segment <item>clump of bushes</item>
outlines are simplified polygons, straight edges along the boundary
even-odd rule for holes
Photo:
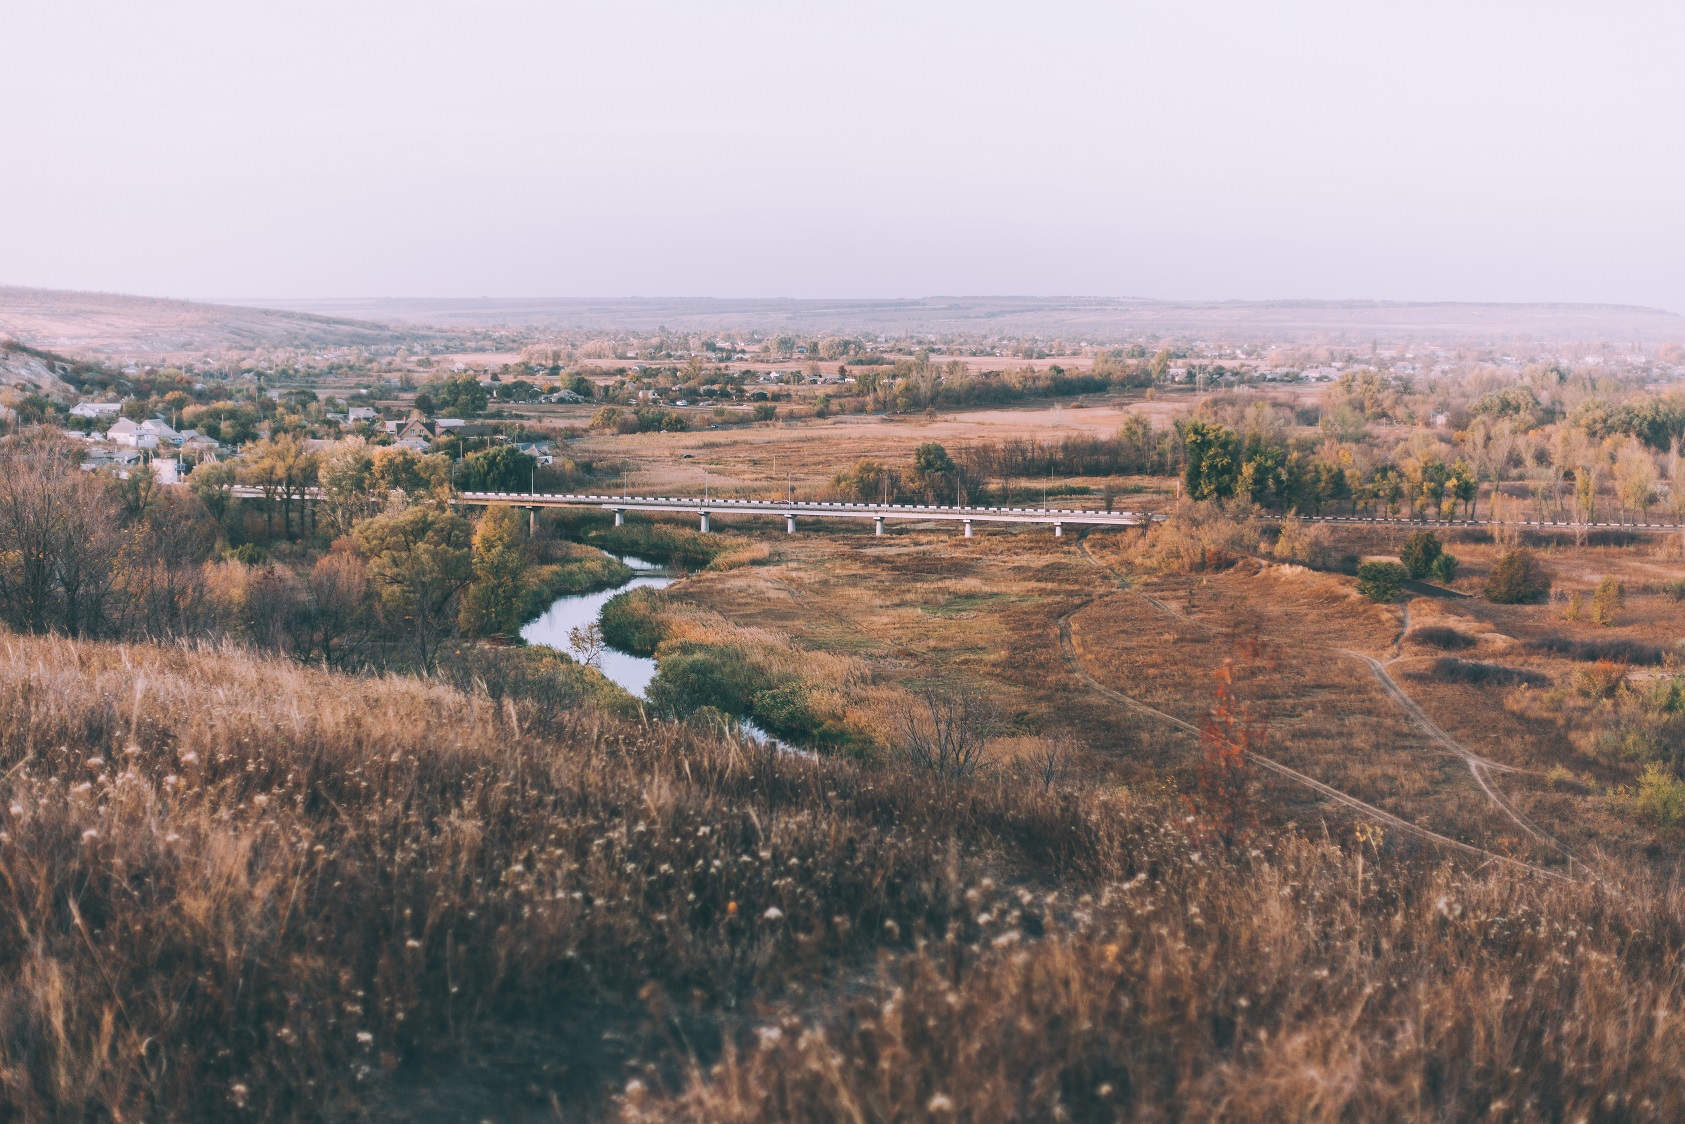
[[[1409,638],[1421,643],[1444,650],[1453,651],[1466,650],[1476,645],[1477,641],[1472,637],[1456,629],[1444,626],[1425,626],[1416,629],[1409,633]]]
[[[1329,527],[1319,523],[1307,523],[1290,516],[1282,521],[1280,532],[1271,552],[1276,558],[1320,570],[1337,569],[1341,556]]]
[[[654,655],[665,634],[665,628],[661,619],[662,599],[658,591],[648,587],[641,587],[620,593],[606,602],[599,616],[599,623],[605,643],[616,649],[633,655],[649,657]]]
[[[1545,686],[1550,684],[1550,677],[1534,671],[1497,664],[1459,659],[1451,657],[1442,657],[1434,660],[1425,667],[1408,672],[1411,678],[1426,681],[1453,682],[1485,686]]]
[[[1137,547],[1135,561],[1142,569],[1162,573],[1183,573],[1227,569],[1241,557],[1253,554],[1258,550],[1261,530],[1255,506],[1244,499],[1185,501],[1164,521],[1153,525]]]
[[[1685,824],[1685,782],[1661,764],[1653,762],[1644,768],[1636,790],[1628,796],[1629,804],[1635,812],[1661,827],[1672,828]]]
[[[1520,604],[1540,601],[1549,594],[1550,583],[1532,552],[1524,549],[1515,549],[1505,553],[1491,572],[1483,588],[1484,596],[1490,601],[1501,604]]]
[[[657,673],[648,690],[648,699],[658,713],[681,718],[709,708],[737,717],[750,719],[769,734],[816,749],[869,752],[869,741],[817,703],[810,688],[795,674],[759,661],[753,652],[736,646],[683,641],[662,648]]]
[[[1378,602],[1390,602],[1394,600],[1407,577],[1407,571],[1401,564],[1385,561],[1368,561],[1360,564],[1357,569],[1357,590],[1361,595]]]
[[[1423,580],[1431,577],[1443,583],[1449,583],[1455,579],[1459,563],[1455,557],[1444,551],[1443,546],[1433,532],[1425,530],[1410,535],[1400,552],[1400,559],[1409,578],[1413,580]]]
[[[1527,647],[1532,650],[1541,651],[1579,661],[1610,661],[1639,666],[1658,666],[1664,663],[1667,655],[1663,649],[1627,639],[1588,640],[1552,635],[1533,639],[1527,642]]]

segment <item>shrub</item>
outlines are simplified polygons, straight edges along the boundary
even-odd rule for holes
[[[1407,570],[1397,563],[1382,561],[1369,561],[1360,564],[1357,571],[1358,582],[1357,589],[1360,594],[1378,602],[1390,602],[1395,598],[1407,576]]]
[[[648,587],[640,587],[617,595],[606,602],[600,614],[599,623],[605,641],[614,648],[634,655],[653,656],[664,635],[664,627],[660,618],[661,598],[656,591]]]
[[[1639,666],[1658,666],[1665,662],[1667,654],[1663,649],[1625,639],[1595,640],[1580,640],[1559,636],[1544,636],[1527,642],[1528,649],[1542,651],[1580,661],[1594,661],[1603,660]]]
[[[1475,639],[1456,629],[1443,626],[1426,626],[1413,630],[1408,637],[1421,643],[1445,650],[1465,650],[1476,645]]]
[[[1443,547],[1433,532],[1424,530],[1413,534],[1408,538],[1400,551],[1400,559],[1409,577],[1414,580],[1421,580],[1433,573],[1435,563],[1442,556]]]
[[[1411,678],[1426,681],[1432,680],[1480,685],[1503,686],[1547,686],[1550,682],[1549,676],[1534,671],[1497,664],[1442,657],[1434,660],[1425,667],[1409,672]]]
[[[1637,791],[1630,796],[1631,805],[1635,811],[1659,826],[1669,828],[1685,823],[1685,782],[1659,763],[1651,763],[1645,769],[1639,780]]]
[[[1610,574],[1602,579],[1591,599],[1589,617],[1595,623],[1606,627],[1614,625],[1624,606],[1624,590],[1622,585]]]
[[[1455,557],[1447,552],[1441,552],[1432,565],[1432,576],[1439,582],[1443,584],[1449,584],[1455,581],[1459,563]]]
[[[1308,523],[1291,516],[1282,521],[1280,532],[1271,552],[1276,558],[1321,570],[1333,569],[1338,565],[1339,557],[1332,532],[1325,524]]]
[[[753,420],[757,422],[769,422],[775,420],[777,415],[777,407],[769,402],[754,404],[751,411]]]
[[[1488,600],[1500,604],[1519,604],[1539,601],[1549,593],[1550,585],[1535,557],[1529,550],[1517,549],[1504,553],[1486,581],[1483,592]]]
[[[1593,699],[1603,699],[1612,698],[1625,680],[1628,670],[1627,665],[1605,660],[1600,660],[1589,667],[1577,670],[1573,678],[1575,689],[1583,696]]]

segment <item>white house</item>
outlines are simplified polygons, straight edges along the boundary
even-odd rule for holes
[[[153,418],[140,423],[139,428],[141,432],[150,434],[156,438],[159,443],[167,443],[179,445],[182,440],[182,435],[161,418]]]
[[[75,417],[93,419],[104,417],[115,417],[121,411],[121,403],[105,403],[83,402],[71,407],[69,411],[70,416]]]
[[[347,412],[347,419],[349,424],[355,424],[366,421],[373,421],[378,418],[378,411],[371,407],[350,407]]]
[[[110,427],[107,433],[107,439],[119,445],[134,448],[154,448],[159,443],[156,434],[143,431],[140,425],[127,418],[121,418]]]

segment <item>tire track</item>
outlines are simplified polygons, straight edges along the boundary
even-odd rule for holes
[[[1401,832],[1487,861],[1501,863],[1557,880],[1575,882],[1571,876],[1465,843],[1412,823],[1259,753],[1249,752],[1247,758],[1279,776],[1309,789],[1333,802]],[[1070,618],[1097,600],[1090,598],[1058,618],[1059,641],[1068,669],[1089,688],[1136,711],[1198,736],[1201,732],[1194,725],[1133,698],[1102,683],[1086,671],[1075,648]]]
[[[1378,680],[1385,692],[1435,745],[1461,760],[1467,765],[1474,780],[1491,804],[1534,841],[1557,851],[1568,858],[1571,870],[1575,862],[1585,865],[1574,852],[1526,818],[1492,787],[1488,772],[1533,775],[1530,771],[1497,762],[1469,750],[1436,724],[1391,676],[1381,662],[1363,653],[1347,649],[1326,649],[1364,661]],[[1130,590],[1165,612],[1210,630],[1210,626],[1194,621],[1162,602],[1138,590]],[[1402,626],[1394,645],[1394,659],[1401,657],[1403,640],[1410,628],[1409,607],[1407,603],[1403,608]],[[1115,577],[1116,572],[1094,557],[1084,541],[1078,545],[1088,561]],[[1155,711],[1162,718],[1179,721]]]
[[[1518,811],[1490,785],[1488,777],[1489,772],[1520,774],[1528,771],[1491,760],[1473,752],[1454,739],[1429,717],[1420,705],[1407,695],[1381,662],[1363,653],[1345,649],[1334,649],[1366,663],[1385,691],[1397,703],[1432,742],[1464,761],[1476,783],[1494,805],[1531,838],[1562,853],[1573,863],[1581,860],[1563,844],[1535,825]]]

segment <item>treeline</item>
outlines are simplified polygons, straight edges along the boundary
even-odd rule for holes
[[[277,488],[273,506],[302,541],[272,543],[269,551],[229,539],[237,515],[225,482],[234,472],[207,473],[194,489],[161,488],[144,469],[126,477],[82,470],[79,448],[47,433],[0,445],[0,621],[18,632],[126,639],[228,638],[329,667],[435,669],[443,644],[455,638],[514,635],[549,589],[577,586],[569,569],[603,567],[593,551],[581,559],[570,544],[529,540],[525,513],[495,506],[473,521],[450,510],[446,466],[404,450],[348,451],[320,466],[323,492],[307,504],[301,491],[309,477],[282,454],[249,467]]]

